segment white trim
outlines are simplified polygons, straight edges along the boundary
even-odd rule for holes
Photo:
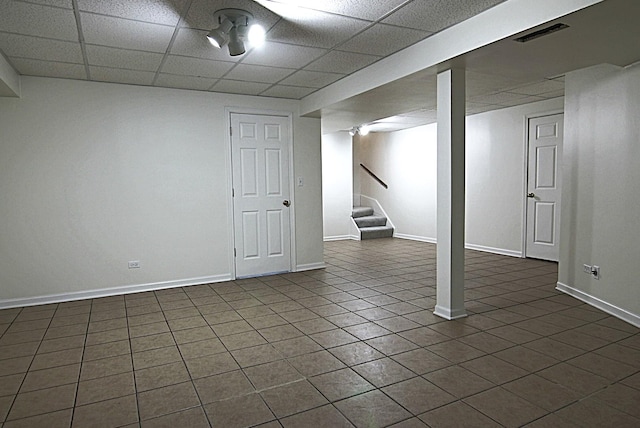
[[[65,293],[23,298],[0,300],[0,309],[40,305],[63,302],[98,298],[124,294],[128,294],[152,291],[164,289],[229,281],[232,279],[230,274],[219,275],[193,278],[183,280],[167,281],[152,283],[122,286],[92,290]]]
[[[437,316],[444,318],[448,320],[453,320],[461,318],[467,317],[467,313],[464,308],[460,309],[455,309],[453,310],[436,305],[435,309],[433,313]]]
[[[350,226],[350,233],[348,236],[355,240],[361,240],[361,232],[355,221],[355,220],[351,215],[350,218],[351,221]]]
[[[322,269],[326,268],[326,266],[324,262],[317,262],[319,263],[314,263],[298,265],[296,268],[296,272],[299,272],[313,270]]]
[[[393,237],[397,238],[416,241],[429,243],[436,244],[436,240],[435,238],[425,237],[413,235],[399,233],[395,233]]]
[[[364,195],[360,195],[361,206],[366,206],[370,207],[374,209],[374,213],[378,213],[382,215],[387,218],[387,224],[394,228],[394,237],[396,228],[392,221],[377,199]]]
[[[228,260],[231,273],[231,280],[236,280],[235,249],[235,232],[233,182],[233,170],[232,147],[231,127],[232,128],[231,114],[236,111],[228,107],[225,107],[226,124],[225,141],[226,139],[225,152],[227,172],[226,176],[227,190],[227,212],[228,220],[227,225],[229,249],[228,250]]]
[[[508,256],[522,258],[522,253],[518,251],[497,248],[473,244],[466,243],[465,246],[466,249],[491,253]],[[433,238],[398,233],[393,236],[397,238],[430,243],[437,244],[437,239]]]
[[[523,256],[522,252],[485,246],[473,244],[466,243],[465,248],[467,249],[485,252],[508,256],[522,258]]]
[[[557,281],[556,289],[575,298],[584,302],[613,316],[640,328],[640,315],[632,313],[588,294],[582,291]]]
[[[353,235],[338,235],[336,236],[327,236],[323,238],[323,241],[327,242],[345,240],[353,240],[351,239],[357,240],[357,237]]]

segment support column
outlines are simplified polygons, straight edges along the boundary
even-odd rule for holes
[[[467,316],[464,301],[465,186],[465,70],[451,69],[438,74],[437,79],[437,291],[437,300],[434,314],[450,320]]]

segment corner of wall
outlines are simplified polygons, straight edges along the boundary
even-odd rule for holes
[[[19,98],[21,95],[21,83],[20,76],[4,57],[0,54],[0,97],[15,97]]]

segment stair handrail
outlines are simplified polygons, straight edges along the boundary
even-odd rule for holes
[[[360,166],[373,178],[381,185],[386,189],[388,189],[388,185],[383,181],[374,173],[371,170],[361,163],[360,162]]]

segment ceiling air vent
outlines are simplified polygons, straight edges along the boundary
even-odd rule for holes
[[[550,34],[564,29],[569,28],[569,26],[565,24],[561,23],[557,23],[548,27],[538,30],[515,39],[518,42],[525,43],[530,41]]]

